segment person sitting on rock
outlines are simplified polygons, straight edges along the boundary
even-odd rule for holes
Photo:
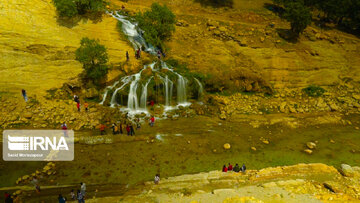
[[[235,167],[233,169],[234,172],[239,172],[241,170],[238,164],[236,163]]]
[[[222,171],[223,172],[227,172],[228,170],[226,166],[227,165],[224,165]]]
[[[232,171],[233,169],[233,167],[229,162],[228,167],[228,171]]]
[[[154,183],[157,184],[159,184],[160,180],[160,175],[158,174],[156,174],[154,179]]]
[[[244,163],[241,168],[241,170],[244,174],[246,170],[246,167]]]

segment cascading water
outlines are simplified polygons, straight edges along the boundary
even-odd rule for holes
[[[105,101],[109,91],[113,89],[119,82],[120,81],[117,81],[111,86],[106,87],[106,90],[103,96],[103,98],[101,102],[99,103],[102,105],[103,105]]]
[[[148,89],[147,91],[148,85],[152,79],[152,77],[150,77],[150,78],[145,85],[144,87],[143,85],[143,90],[141,95],[140,104],[140,108],[145,111],[146,111],[147,97],[148,93],[147,95]]]
[[[203,87],[203,86],[200,81],[196,78],[194,78],[194,79],[198,85],[199,86],[198,93],[198,98],[201,98],[204,92]]]
[[[186,89],[187,79],[182,76],[179,74],[177,74],[178,78],[177,83],[177,100],[179,105],[183,105],[187,104],[187,100]]]
[[[158,69],[154,69],[156,62],[153,63],[146,66],[139,72],[135,74],[121,78],[122,85],[115,90],[111,98],[111,107],[113,107],[117,104],[116,99],[116,95],[119,91],[123,89],[130,84],[129,89],[127,106],[127,110],[137,113],[140,112],[147,112],[146,107],[147,103],[148,91],[148,86],[153,78],[153,76],[150,77],[144,85],[141,81],[141,74],[146,68],[150,67],[152,71],[156,73],[162,81],[164,88],[165,105],[165,109],[171,109],[174,82],[169,79],[168,75],[162,72]],[[137,24],[130,21],[126,19],[127,17],[123,16],[116,12],[114,13],[108,13],[112,16],[118,20],[122,23],[122,30],[132,44],[135,50],[142,49],[147,52],[153,55],[157,55],[158,50],[146,42],[142,35],[142,31],[137,28]],[[177,95],[177,99],[178,105],[188,105],[187,100],[187,88],[188,80],[168,66],[166,63],[160,60],[162,69],[166,69],[170,71],[169,73],[177,75],[176,91]],[[118,85],[119,81],[113,85],[106,88],[106,91],[103,96],[103,101],[99,104],[103,104],[106,99],[108,92],[114,88]],[[203,94],[203,89],[201,83],[195,79],[199,85],[199,94]],[[141,95],[139,100],[138,90],[142,87]]]

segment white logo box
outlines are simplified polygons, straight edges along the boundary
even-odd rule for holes
[[[6,161],[72,161],[74,158],[74,130],[3,130],[3,160]]]

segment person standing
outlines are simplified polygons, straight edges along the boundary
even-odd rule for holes
[[[112,129],[113,135],[117,134],[117,130],[118,132],[117,127],[117,126],[114,122],[112,125]]]
[[[70,193],[70,196],[71,200],[76,200],[76,196],[74,192],[74,189],[72,189]]]
[[[127,50],[126,53],[126,60],[129,61],[130,57],[129,59],[129,54]]]
[[[155,122],[155,117],[153,115],[150,119],[150,126],[153,127]]]
[[[25,89],[22,89],[22,95],[26,103],[28,100],[27,94]]]
[[[119,121],[119,133],[122,134],[123,134],[122,125],[121,121],[120,123]]]
[[[79,97],[76,95],[74,95],[74,101],[77,103],[81,102],[79,101]]]
[[[84,197],[82,193],[79,191],[81,190],[77,190],[77,197],[78,203],[85,203]]]
[[[135,135],[135,130],[134,132],[133,124],[130,124],[130,134],[131,136]]]
[[[65,122],[63,122],[63,124],[61,126],[62,129],[65,137],[67,137],[68,133],[67,135],[67,130],[68,130],[67,126]]]
[[[63,194],[59,194],[58,198],[58,202],[61,203],[66,203],[66,199],[61,195]]]
[[[88,106],[89,106],[87,102],[85,100],[84,106],[86,113],[88,110]]]
[[[131,130],[129,125],[126,126],[127,135],[129,136],[130,134],[130,130]]]
[[[159,184],[160,180],[160,175],[158,174],[156,174],[154,179],[154,183],[157,184]]]
[[[84,199],[86,195],[86,184],[82,182],[80,184],[81,186],[80,191],[83,196]]]
[[[80,102],[77,102],[77,107],[79,113],[80,111]]]
[[[100,124],[100,129],[99,127],[100,131],[100,134],[103,135],[105,134],[105,130],[106,126],[104,124]]]

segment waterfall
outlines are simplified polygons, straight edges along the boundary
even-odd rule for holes
[[[204,93],[203,86],[200,81],[196,78],[193,79],[197,82],[197,83],[199,87],[198,94],[198,98],[202,98],[201,97],[203,94]]]
[[[103,105],[103,104],[105,101],[109,91],[113,89],[119,82],[120,81],[116,81],[113,85],[109,86],[106,87],[106,90],[104,94],[103,93],[103,98],[101,102],[99,104]]]
[[[186,78],[185,78],[179,74],[176,75],[178,75],[177,86],[177,98],[178,104],[185,104],[187,103],[186,86],[187,82]]]
[[[137,110],[139,106],[138,105],[138,100],[137,91],[138,83],[140,79],[140,73],[138,73],[133,76],[135,79],[131,82],[130,87],[128,98],[128,103],[127,107],[132,110]]]
[[[111,98],[110,105],[112,107],[114,107],[116,103],[116,95],[118,91],[122,89],[130,82],[130,78],[129,76],[125,76],[125,77],[121,79],[121,83],[122,81],[123,83],[120,87],[115,90]]]
[[[147,44],[141,33],[142,31],[137,28],[137,24],[136,23],[132,23],[128,20],[126,20],[126,17],[121,15],[116,12],[114,13],[116,14],[110,13],[110,15],[111,15],[122,23],[122,29],[123,33],[127,36],[128,39],[132,44],[135,50],[136,50],[143,47],[146,49],[144,51],[148,52],[154,55],[158,54],[157,53],[157,50],[152,46]],[[139,32],[140,30],[140,34]]]
[[[174,107],[171,107],[173,94],[174,82],[170,80],[168,75],[169,73],[174,74],[177,76],[176,89],[177,87],[177,101],[178,105],[188,105],[191,103],[187,103],[187,86],[188,80],[170,67],[164,62],[160,60],[162,69],[166,69],[171,72],[168,73],[161,71],[161,69],[154,69],[156,62],[144,66],[142,70],[135,74],[121,78],[122,85],[115,90],[111,98],[111,107],[113,107],[117,104],[116,101],[116,96],[117,92],[123,89],[128,85],[129,85],[128,101],[126,110],[137,113],[146,111],[148,92],[148,86],[150,82],[153,78],[153,76],[148,79],[145,84],[142,84],[141,79],[141,75],[142,71],[149,67],[158,75],[164,85],[165,109],[171,109]],[[128,20],[126,16],[123,16],[116,12],[112,13],[108,13],[122,23],[121,29],[133,46],[135,50],[140,48],[144,48],[146,52],[156,56],[158,51],[158,50],[151,45],[146,42],[142,35],[143,31],[138,28],[137,23],[132,22]],[[107,96],[108,92],[114,88],[118,85],[119,81],[117,81],[114,85],[107,87],[104,95],[103,100],[100,104],[103,104]],[[203,88],[200,82],[195,77],[195,79],[199,86],[199,95],[203,95]],[[141,88],[141,95],[137,94]]]
[[[169,79],[167,75],[166,74],[165,78],[159,75],[158,75],[159,77],[162,81],[164,85],[165,99],[165,107],[166,109],[170,107],[171,106],[171,102],[173,87],[173,82],[170,80]]]
[[[143,85],[143,90],[141,95],[140,104],[140,108],[146,111],[147,97],[147,91],[148,91],[147,89],[148,85],[150,82],[152,78],[151,76],[150,78],[145,85],[144,87]]]

